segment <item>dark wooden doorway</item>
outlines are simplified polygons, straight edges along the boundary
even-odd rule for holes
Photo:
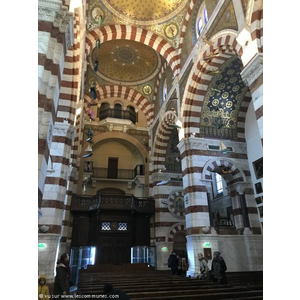
[[[118,158],[112,158],[111,156],[108,160],[108,171],[107,178],[117,179],[118,177]]]
[[[128,234],[106,234],[102,236],[101,235],[100,239],[97,258],[97,264],[119,264],[130,263],[130,242]]]

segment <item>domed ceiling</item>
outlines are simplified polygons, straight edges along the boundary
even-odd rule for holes
[[[231,138],[237,138],[237,119],[241,103],[248,89],[245,85],[241,77],[240,73],[243,67],[241,62],[238,58],[234,57],[227,60],[222,66],[219,73],[214,76],[206,94],[204,100],[203,111],[201,120],[200,135],[205,136]]]
[[[159,23],[166,21],[173,17],[184,8],[188,0],[143,0],[145,1],[137,0],[102,0],[102,3],[113,13],[119,17],[133,23],[140,25],[149,25],[155,21]]]
[[[102,43],[100,49],[94,48],[91,54],[90,63],[93,70],[94,61],[98,60],[98,69],[96,73],[97,75],[106,80],[115,84],[133,85],[142,83],[148,81],[157,75],[161,66],[161,62],[159,54],[151,48],[143,44],[134,41],[124,40],[113,40]]]

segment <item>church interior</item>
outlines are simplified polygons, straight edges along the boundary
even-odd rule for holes
[[[112,266],[144,266],[161,274],[169,273],[168,258],[173,250],[187,260],[186,278],[193,280],[200,274],[198,254],[203,253],[211,267],[213,252],[220,251],[227,264],[227,272],[234,278],[234,274],[262,274],[263,267],[263,0],[257,0],[44,0],[38,0],[38,273],[45,274],[49,287],[54,284],[56,262],[62,253],[69,253],[73,285],[77,286],[81,273]],[[257,293],[240,299],[262,299],[262,294]],[[197,299],[192,297],[171,299]],[[145,299],[169,299],[150,297]],[[233,299],[224,297],[210,299]]]

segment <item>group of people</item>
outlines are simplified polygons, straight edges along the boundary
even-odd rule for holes
[[[204,257],[202,253],[198,253],[198,257],[200,264],[200,275],[197,277],[200,279],[209,281],[218,282],[221,284],[226,284],[227,282],[226,272],[227,268],[225,261],[221,255],[220,251],[215,251],[213,255],[212,265],[210,271],[208,264],[208,259]],[[173,251],[170,255],[168,261],[168,266],[171,270],[171,273],[174,274],[181,275],[183,268],[182,262],[182,258]],[[187,264],[185,260],[185,268],[186,270]]]
[[[187,269],[187,263],[185,257],[182,257],[182,255],[178,254],[177,255],[175,251],[172,251],[171,255],[169,257],[168,262],[168,266],[171,270],[172,275],[173,274],[182,275]]]
[[[67,253],[63,253],[57,262],[56,273],[55,281],[54,284],[53,295],[69,295],[70,293],[70,285],[71,271],[69,265],[69,256]],[[38,280],[38,299],[49,299],[49,288],[48,288],[45,275],[41,275]]]
[[[67,253],[63,253],[57,262],[55,282],[54,283],[53,295],[60,297],[62,295],[70,295],[71,275],[71,271],[69,265],[69,256]],[[45,275],[41,275],[38,280],[38,300],[45,299],[50,299],[49,293],[49,289],[46,283],[46,279]],[[103,288],[103,293],[106,295],[118,295],[118,299],[123,300],[130,300],[129,296],[123,291],[119,289],[114,288],[111,284],[105,284]]]

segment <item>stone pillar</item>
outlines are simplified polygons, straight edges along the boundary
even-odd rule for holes
[[[257,53],[244,68],[241,73],[242,78],[247,86],[249,87],[252,95],[252,101],[254,108],[255,113],[262,143],[263,143],[263,56],[261,53]]]
[[[190,138],[182,139],[178,146],[181,155],[181,159],[183,176],[183,187],[185,203],[186,221],[187,244],[189,264],[189,269],[186,276],[196,276],[198,268],[197,264],[198,260],[197,254],[198,256],[197,241],[200,236],[207,234],[207,229],[210,229],[210,223],[208,202],[207,195],[207,182],[204,180],[200,180],[203,167],[207,161],[207,157],[200,156],[197,152],[202,146],[203,141],[201,139],[193,137],[188,137]]]
[[[46,274],[49,283],[53,283],[54,279],[54,270],[56,263],[56,259],[59,254],[66,249],[59,249],[62,230],[62,226],[65,226],[64,222],[68,220],[70,208],[66,201],[68,201],[68,197],[66,197],[67,181],[68,181],[67,176],[72,142],[75,137],[75,132],[76,128],[66,123],[56,123],[53,130],[53,135],[50,153],[52,159],[53,169],[47,175],[45,181],[45,185],[42,203],[42,212],[43,214],[39,221],[39,243],[44,243],[46,246],[39,251],[38,264],[40,274]]]

